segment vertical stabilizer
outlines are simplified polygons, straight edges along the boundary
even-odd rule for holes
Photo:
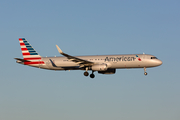
[[[22,53],[24,60],[32,61],[30,62],[25,62],[23,63],[27,65],[34,64],[44,64],[44,63],[41,59],[41,57],[36,51],[29,43],[25,38],[19,38],[20,45]]]

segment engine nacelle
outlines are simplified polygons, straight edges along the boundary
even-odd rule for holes
[[[108,69],[106,64],[95,64],[97,65],[94,65],[90,68],[94,71],[106,71]]]
[[[108,69],[105,71],[98,71],[99,74],[115,74],[116,70],[117,69]]]

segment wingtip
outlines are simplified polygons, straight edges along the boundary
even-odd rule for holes
[[[56,45],[57,48],[59,53],[62,54],[63,53],[61,49],[60,49],[58,45]]]

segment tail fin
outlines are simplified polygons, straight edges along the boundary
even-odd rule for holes
[[[34,59],[32,60],[37,59],[39,58],[40,60],[41,57],[29,43],[25,38],[19,38],[20,45],[21,47],[22,53],[24,60],[29,60]]]
[[[25,38],[19,38],[20,46],[22,51],[23,59],[24,57],[23,61],[25,65],[42,64],[44,64],[44,63],[41,58],[41,57],[36,51],[29,43]]]

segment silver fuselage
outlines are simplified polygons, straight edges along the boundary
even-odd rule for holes
[[[96,64],[107,64],[109,70],[110,69],[115,69],[132,68],[144,68],[154,67],[158,66],[162,64],[162,61],[158,59],[154,59],[155,57],[156,56],[145,54],[131,54],[129,55],[105,55],[87,56],[74,56],[76,57],[85,60],[93,62]],[[41,57],[42,61],[44,61],[44,64],[28,65],[31,66],[45,69],[54,70],[83,70],[86,68],[80,66],[79,64],[74,62],[70,60],[65,57]],[[18,62],[22,64],[24,63],[22,62]],[[90,70],[91,70],[91,68],[87,69]]]

